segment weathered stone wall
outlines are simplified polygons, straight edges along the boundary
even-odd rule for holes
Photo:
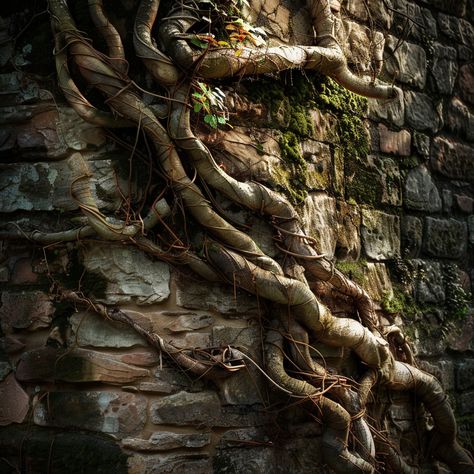
[[[195,472],[324,472],[319,452],[320,425],[309,421],[302,407],[291,407],[267,386],[255,364],[231,377],[211,384],[180,370],[127,327],[100,319],[96,314],[59,303],[54,298],[54,283],[81,290],[100,301],[119,305],[141,323],[181,348],[232,345],[242,348],[257,364],[262,364],[260,320],[266,305],[256,298],[223,285],[209,285],[185,270],[151,259],[133,248],[90,241],[36,247],[22,240],[0,242],[0,453],[0,472]],[[229,108],[235,115],[233,130],[201,135],[226,170],[239,177],[258,179],[305,199],[299,206],[308,233],[319,242],[320,252],[334,258],[338,267],[364,286],[378,303],[383,318],[403,324],[420,358],[420,367],[439,376],[456,409],[462,438],[468,446],[474,425],[474,314],[465,310],[463,292],[471,294],[474,277],[474,4],[473,0],[391,1],[368,3],[361,0],[342,1],[347,47],[358,70],[369,70],[368,49],[371,28],[386,33],[386,60],[382,77],[403,87],[403,97],[387,105],[371,101],[357,129],[350,133],[353,149],[344,142],[344,106],[311,101],[302,112],[295,101],[255,94],[247,81],[225,88]],[[97,179],[94,191],[101,209],[112,214],[129,194],[138,202],[146,168],[134,162],[129,186],[129,154],[102,131],[83,122],[65,103],[54,84],[51,40],[46,16],[34,18],[30,26],[21,33],[32,11],[6,13],[0,20],[0,122],[0,230],[65,230],[78,207],[70,195],[71,170],[68,162],[79,152],[86,158]],[[253,1],[252,17],[268,29],[273,41],[308,42],[308,16],[301,2]],[[380,392],[378,403],[391,408],[390,435],[413,460],[421,449],[415,426],[422,413],[408,394],[390,398]],[[221,209],[243,225],[269,256],[277,255],[269,225],[221,200]],[[294,176],[281,161],[288,132],[297,137],[306,168],[302,189],[296,187]],[[353,369],[349,353],[316,345],[328,364],[349,375]],[[340,314],[351,314],[351,307],[336,301],[330,289],[315,281],[315,288],[327,304]],[[357,149],[358,139],[367,132],[370,152]],[[284,92],[295,92],[288,74]]]

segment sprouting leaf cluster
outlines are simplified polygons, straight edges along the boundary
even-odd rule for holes
[[[218,87],[211,87],[202,82],[198,82],[194,85],[195,90],[192,94],[193,109],[195,113],[204,112],[204,122],[212,128],[217,129],[219,125],[228,125],[228,113],[224,103],[225,93]]]

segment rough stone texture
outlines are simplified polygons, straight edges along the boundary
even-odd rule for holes
[[[404,84],[410,85],[416,88],[421,89],[425,86],[427,73],[426,56],[425,50],[421,47],[415,44],[404,41],[400,44],[399,39],[393,36],[389,36],[386,41],[385,46],[385,53],[387,58],[384,64],[386,74],[390,77]]]
[[[442,94],[451,94],[453,90],[458,72],[458,66],[456,61],[457,57],[456,49],[449,46],[446,46],[436,42],[433,46],[433,61],[431,70],[430,79],[437,91]]]
[[[380,101],[369,99],[369,118],[379,121],[381,120],[390,122],[399,127],[403,126],[405,122],[405,102],[402,96],[390,101]]]
[[[303,156],[308,163],[308,184],[311,189],[316,190],[327,190],[332,181],[332,159],[329,145],[312,140],[307,140],[302,143],[302,150]]]
[[[211,462],[208,454],[202,453],[178,453],[174,454],[159,455],[142,457],[135,459],[135,456],[132,462],[129,462],[131,472],[143,474],[173,474],[177,473],[208,474],[212,472]]]
[[[430,161],[432,168],[448,178],[455,179],[474,181],[474,161],[471,156],[474,156],[474,148],[470,146],[457,142],[447,137],[436,137],[433,142],[432,153]]]
[[[456,97],[454,97],[448,105],[447,118],[446,120],[448,128],[458,135],[470,141],[474,141],[474,114],[470,112],[469,107]]]
[[[442,206],[440,196],[437,188],[428,170],[425,165],[420,165],[420,166],[410,171],[406,177],[404,195],[404,203],[407,208],[419,211],[434,212],[440,211]]]
[[[224,285],[210,284],[204,284],[183,275],[177,278],[176,301],[179,306],[190,309],[205,310],[209,310],[214,309],[229,316],[235,315],[240,317],[244,314],[255,314],[258,307],[256,299],[245,292],[237,289],[235,298],[229,298],[227,289]]]
[[[429,9],[421,7],[410,1],[406,0],[392,0],[393,8],[402,14],[394,14],[394,22],[396,35],[400,37],[405,37],[406,31],[407,17],[414,20],[410,25],[408,36],[420,42],[426,41],[427,38],[432,39],[437,38],[438,34],[438,30],[436,21],[433,15]]]
[[[393,293],[392,285],[388,271],[384,263],[376,263],[368,262],[364,269],[364,277],[365,281],[363,286],[368,292],[370,297],[379,302],[383,300],[386,297],[390,297]]]
[[[5,379],[0,382],[0,426],[4,426],[13,423],[22,423],[27,415],[29,408],[29,397],[16,380],[14,374],[10,374]]]
[[[0,325],[4,333],[9,334],[15,329],[27,329],[31,331],[41,328],[48,327],[52,319],[53,305],[50,297],[43,292],[35,291],[24,291],[12,293],[3,292],[1,299],[2,305],[0,308]]]
[[[70,321],[72,332],[71,340],[80,346],[84,347],[88,346],[110,348],[126,348],[136,346],[148,346],[147,342],[131,328],[120,323],[111,321],[107,321],[95,313],[85,312],[80,312],[72,315]]]
[[[413,135],[413,142],[415,150],[422,156],[425,158],[429,157],[430,151],[430,138],[429,136],[422,133],[416,132]]]
[[[419,255],[422,246],[423,232],[423,224],[421,218],[406,215],[402,217],[401,224],[401,230],[402,254],[404,257],[415,258]]]
[[[316,240],[318,252],[326,255],[330,257],[334,255],[337,239],[337,227],[336,200],[324,193],[312,194],[305,200],[303,212],[303,217],[304,227],[307,233]]]
[[[469,391],[460,395],[458,401],[458,410],[459,415],[464,416],[468,416],[474,414],[474,391]]]
[[[97,301],[103,301],[112,304],[135,301],[141,305],[158,303],[168,298],[170,292],[169,288],[170,274],[168,265],[162,262],[154,261],[143,253],[134,248],[111,244],[101,245],[96,245],[87,246],[83,251],[83,264],[87,271],[100,275],[101,279],[107,282],[105,293],[102,297],[97,297]]]
[[[134,450],[151,452],[156,451],[164,451],[172,449],[187,448],[201,448],[210,444],[211,442],[211,437],[210,433],[202,433],[188,434],[169,432],[163,431],[165,432],[154,432],[148,439],[136,438],[126,438],[122,440],[123,447]]]
[[[442,123],[442,119],[439,107],[437,107],[430,96],[424,93],[420,93],[412,91],[405,91],[405,116],[407,124],[419,131],[425,131],[433,133],[437,132],[439,130]]]
[[[414,261],[417,263],[419,276],[416,283],[416,299],[422,304],[435,304],[443,302],[445,298],[445,293],[443,280],[441,263],[432,261]]]
[[[469,242],[470,244],[474,244],[474,216],[469,216],[468,220],[469,238]]]
[[[380,149],[383,153],[387,153],[392,154],[399,156],[409,156],[411,151],[411,134],[407,130],[403,130],[399,132],[395,132],[390,130],[383,124],[379,124],[378,128],[380,144]]]
[[[190,393],[182,391],[178,393],[164,397],[152,403],[151,408],[151,421],[155,424],[188,425],[192,425],[213,426],[214,420],[221,415],[221,406],[217,393],[209,391],[194,393]]]
[[[448,38],[456,42],[469,47],[474,47],[474,27],[467,21],[463,19],[459,19],[455,17],[441,13],[438,17],[438,21],[440,29]]]
[[[454,196],[458,209],[463,212],[467,214],[472,214],[474,210],[474,199],[468,196],[455,194]]]
[[[146,416],[146,400],[143,396],[125,393],[89,391],[73,392],[58,391],[45,393],[37,398],[33,405],[33,420],[36,425],[63,428],[67,427],[113,434],[117,436],[121,436],[133,434],[144,427]]]
[[[132,383],[150,374],[148,370],[132,366],[119,361],[119,357],[83,349],[63,350],[56,350],[50,346],[40,349],[23,353],[16,369],[16,378],[20,381],[26,382],[43,381],[52,381],[56,380],[74,383],[95,382],[114,384]]]
[[[450,391],[454,390],[455,386],[455,376],[454,365],[453,361],[441,359],[433,362],[423,361],[421,363],[421,368],[435,376],[440,382],[442,386],[446,391]]]
[[[467,245],[467,223],[453,219],[439,219],[427,217],[425,221],[425,232],[424,249],[426,253],[433,257],[448,258],[460,258],[465,254]]]
[[[464,390],[469,389],[474,387],[474,359],[467,359],[462,361],[457,365],[456,372],[456,387],[460,390]]]
[[[375,260],[384,260],[396,257],[400,254],[400,221],[398,216],[390,215],[376,210],[362,209],[362,222],[361,231],[363,247],[367,256]]]
[[[183,332],[200,329],[208,327],[213,324],[213,319],[211,316],[204,314],[199,315],[191,313],[192,314],[183,314],[177,317],[172,323],[167,325],[166,328],[172,332]]]
[[[471,64],[466,64],[460,67],[459,71],[458,80],[458,84],[461,98],[466,102],[472,105],[474,104],[474,63],[469,63]]]

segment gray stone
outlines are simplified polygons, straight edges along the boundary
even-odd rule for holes
[[[256,313],[258,309],[258,303],[255,297],[241,290],[237,289],[234,296],[229,297],[229,291],[228,286],[217,284],[202,283],[197,280],[179,274],[176,283],[176,301],[177,305],[188,309],[205,310],[216,310],[230,318],[234,315],[239,318],[243,315],[250,317]]]
[[[183,332],[200,329],[208,327],[213,324],[213,319],[210,315],[204,314],[183,314],[174,319],[174,321],[170,324],[166,325],[167,329],[172,332]]]
[[[438,36],[436,20],[434,18],[430,10],[421,7],[410,1],[404,0],[393,0],[393,5],[394,9],[402,14],[394,14],[394,23],[396,36],[405,37],[406,33],[409,37],[421,42],[425,42],[427,38],[432,39]],[[414,20],[408,24],[410,25],[407,33],[407,18]]]
[[[362,222],[361,231],[363,247],[367,256],[375,260],[384,260],[393,258],[400,255],[400,220],[398,216],[388,214],[378,211],[367,209],[362,209]]]
[[[132,328],[121,323],[107,320],[95,313],[85,312],[74,313],[70,318],[70,322],[72,330],[71,341],[83,347],[90,346],[94,347],[115,348],[127,348],[137,346],[148,347],[148,343]]]
[[[453,195],[451,190],[447,189],[443,189],[442,192],[443,211],[446,213],[450,213],[452,209],[453,203]]]
[[[221,438],[219,444],[219,449],[228,448],[232,448],[239,447],[240,444],[244,446],[255,443],[265,443],[269,441],[268,437],[263,430],[255,428],[241,428],[243,429],[230,430],[226,431]]]
[[[348,204],[347,202],[338,200],[336,205],[338,216],[338,236],[336,246],[336,257],[340,259],[357,261],[360,256],[361,247],[360,234],[361,214],[358,206]]]
[[[424,249],[427,254],[434,257],[446,258],[450,258],[454,259],[463,257],[466,251],[467,245],[467,226],[466,222],[462,222],[455,219],[439,219],[427,217],[425,223],[425,230]]]
[[[155,424],[186,425],[194,425],[213,426],[214,421],[221,416],[221,406],[217,393],[209,391],[193,393],[182,391],[175,394],[163,397],[156,401],[152,402],[150,419]]]
[[[426,54],[423,48],[415,44],[404,41],[400,43],[399,39],[393,36],[389,36],[386,41],[385,46],[385,50],[387,57],[384,63],[385,72],[390,78],[395,79],[404,84],[410,85],[422,90],[425,86],[427,74]]]
[[[442,205],[440,196],[437,188],[428,170],[425,165],[421,165],[417,168],[413,169],[408,173],[405,184],[404,197],[405,206],[410,209],[428,212],[436,212],[441,210]]]
[[[213,474],[211,462],[208,454],[204,453],[178,453],[176,454],[171,454],[149,455],[142,457],[135,456],[133,461],[128,463],[131,467],[130,472],[145,474],[175,474],[179,473],[188,474]]]
[[[389,101],[385,101],[373,99],[369,99],[369,118],[379,121],[386,121],[396,126],[401,127],[405,124],[405,102],[402,93],[394,99]]]
[[[432,168],[441,174],[452,179],[458,179],[464,181],[474,181],[474,161],[471,156],[474,156],[474,148],[465,144],[454,141],[450,138],[441,136],[435,138],[433,142],[432,151],[430,162]]]
[[[307,140],[302,143],[302,152],[303,156],[308,163],[308,186],[314,190],[328,190],[331,183],[332,169],[333,164],[329,145],[313,140]]]
[[[474,391],[469,391],[460,395],[458,399],[458,404],[457,406],[459,415],[463,416],[470,415],[474,414]]]
[[[446,123],[449,129],[458,135],[465,138],[470,141],[474,141],[474,114],[470,112],[469,107],[467,106],[456,97],[453,97],[448,106]]]
[[[211,440],[211,433],[177,433],[164,431],[162,432],[154,432],[148,439],[138,438],[126,438],[122,440],[122,446],[129,449],[148,452],[159,451],[164,451],[172,449],[187,448],[201,448],[210,444]]]
[[[391,0],[383,2],[371,2],[367,4],[362,0],[346,0],[344,3],[344,10],[360,20],[367,21],[370,17],[371,21],[376,21],[376,23],[389,31],[392,21]]]
[[[155,382],[144,382],[140,383],[138,387],[139,391],[144,392],[156,393],[165,394],[170,394],[179,390],[180,389],[176,386],[164,381],[157,381]]]
[[[133,301],[140,305],[153,304],[166,300],[170,294],[170,274],[169,267],[166,263],[154,261],[144,253],[134,248],[121,245],[101,244],[84,246],[83,251],[83,263],[86,270],[100,276],[107,283],[104,297],[95,297],[99,301],[109,304],[124,303]]]
[[[438,16],[438,21],[440,29],[448,38],[469,47],[474,47],[474,28],[467,20],[456,18],[456,17],[440,13]]]
[[[405,116],[407,124],[419,131],[428,131],[434,133],[440,129],[442,122],[440,111],[437,108],[429,95],[422,93],[411,91],[405,91],[404,95],[405,99]]]
[[[96,431],[112,434],[119,436],[129,435],[140,431],[145,426],[147,401],[143,396],[124,392],[118,393],[106,391],[101,392],[95,391],[68,392],[62,391],[49,392],[39,395],[34,401],[33,418],[35,425],[63,428],[72,428]]]
[[[436,377],[440,382],[445,391],[450,391],[454,390],[455,386],[455,380],[454,363],[450,360],[445,359],[441,359],[433,362],[424,361],[420,361],[420,368],[428,372]]]
[[[178,348],[183,349],[206,348],[210,346],[211,337],[210,333],[192,332],[178,332],[180,333],[175,333],[170,337],[166,338],[169,343]]]
[[[256,357],[259,352],[259,348],[261,340],[261,334],[258,327],[233,327],[217,325],[213,327],[212,338],[212,345],[216,347],[224,347],[229,345],[240,348],[247,354],[251,355],[252,357]]]
[[[270,447],[250,448],[250,447],[245,448],[223,449],[217,451],[213,462],[214,472],[219,473],[235,473],[256,474],[281,472],[280,467],[275,458],[276,454],[274,448]]]
[[[474,387],[474,359],[470,358],[466,358],[458,363],[456,370],[456,388],[459,390],[463,390],[470,389]]]
[[[336,248],[337,236],[337,224],[338,222],[336,210],[336,200],[324,193],[313,193],[307,197],[304,203],[303,214],[303,225],[308,235],[315,239],[318,253],[327,255],[329,257],[333,257]]]
[[[416,132],[413,135],[413,143],[415,148],[418,153],[424,157],[429,157],[430,151],[430,138],[429,136],[422,133]]]
[[[453,90],[458,72],[457,57],[456,49],[436,42],[433,46],[433,57],[430,78],[434,86],[436,91],[442,94],[451,94]]]
[[[238,373],[224,379],[218,380],[215,382],[219,389],[220,395],[221,398],[226,405],[253,405],[263,402],[261,392],[256,388],[263,386],[264,382],[261,373],[250,364],[247,365],[251,366],[246,370],[242,370]]]
[[[474,105],[474,63],[471,62],[470,64],[466,64],[460,67],[459,71],[458,82],[459,93],[462,100],[469,104]]]
[[[418,276],[416,284],[416,300],[422,304],[434,304],[443,302],[445,299],[445,294],[442,270],[441,264],[437,262],[420,261],[416,261],[418,269]]]
[[[422,246],[423,228],[422,220],[420,218],[412,216],[404,215],[401,221],[402,249],[402,256],[410,258],[416,258],[419,254]]]

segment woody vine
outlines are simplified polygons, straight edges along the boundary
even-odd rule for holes
[[[457,473],[474,472],[472,459],[456,440],[456,424],[452,409],[437,379],[417,368],[409,347],[399,327],[381,325],[370,296],[319,254],[313,239],[306,235],[295,207],[285,196],[256,181],[239,181],[218,166],[210,151],[193,132],[192,122],[198,113],[211,130],[229,125],[229,115],[219,83],[294,69],[324,75],[356,94],[386,100],[395,98],[399,89],[375,80],[382,67],[382,41],[374,42],[373,77],[359,77],[351,71],[335,32],[339,19],[332,11],[330,0],[307,0],[315,37],[312,45],[266,46],[265,31],[240,18],[246,0],[208,1],[179,0],[160,7],[159,0],[142,0],[137,8],[133,34],[133,51],[153,79],[160,105],[149,107],[143,99],[143,89],[133,81],[121,36],[110,21],[101,0],[88,0],[90,16],[106,50],[100,51],[76,25],[66,0],[47,0],[55,41],[55,57],[58,83],[68,102],[84,121],[109,129],[137,127],[146,136],[157,171],[153,176],[164,186],[156,196],[149,195],[141,209],[129,209],[124,219],[103,215],[90,191],[94,179],[84,158],[78,152],[71,163],[72,175],[71,192],[88,224],[57,233],[12,233],[12,237],[26,237],[40,244],[92,238],[135,246],[154,257],[189,268],[206,281],[217,282],[224,280],[266,300],[273,308],[265,326],[264,354],[266,379],[274,389],[307,405],[312,414],[323,422],[322,449],[324,460],[335,472],[418,472],[418,467],[408,465],[390,443],[379,449],[381,436],[368,421],[365,405],[379,386],[392,391],[413,391],[433,418],[431,453]],[[187,370],[210,379],[235,372],[251,362],[246,354],[233,347],[195,351],[178,350],[158,334],[150,333],[119,309],[100,304],[81,292],[56,288],[58,298],[91,307],[100,315],[130,324],[154,346]],[[209,192],[223,195],[237,205],[263,216],[273,227],[279,240],[280,258],[268,257],[252,238],[229,221],[208,198]],[[352,349],[365,369],[357,382],[329,372],[310,356],[310,344],[315,340],[331,346]],[[319,300],[307,280],[326,281],[353,303],[361,321],[336,317]],[[197,236],[187,242],[173,226],[170,196],[180,202],[182,215],[201,229]],[[358,443],[348,443],[351,432]]]

